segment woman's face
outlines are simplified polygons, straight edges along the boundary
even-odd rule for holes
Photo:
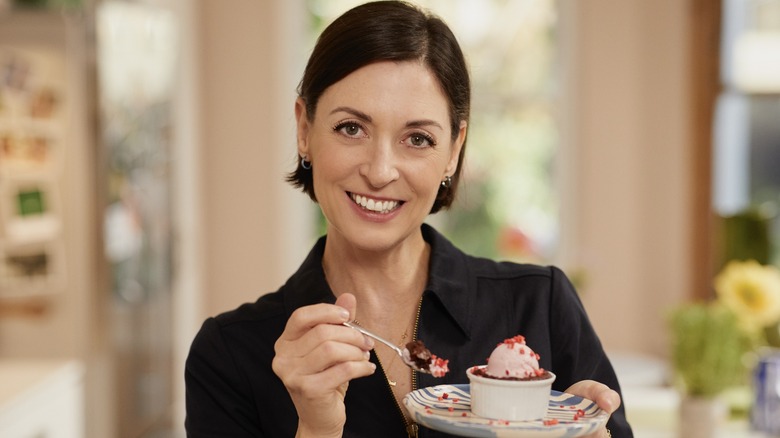
[[[453,143],[447,100],[431,72],[421,62],[376,62],[357,70],[328,88],[321,96],[313,120],[307,120],[303,103],[300,99],[296,102],[299,155],[308,157],[312,164],[314,193],[328,222],[329,239],[342,237],[355,246],[367,250],[388,249],[419,232],[419,227],[429,213],[442,180],[456,171],[458,155],[466,135],[466,122],[462,122],[457,138]]]

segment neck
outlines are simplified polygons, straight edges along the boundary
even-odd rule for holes
[[[419,239],[414,239],[388,251],[375,252],[363,251],[329,238],[326,245],[322,263],[330,286],[336,296],[345,293],[353,293],[357,299],[357,318],[366,326],[377,329],[397,327],[399,320],[406,325],[415,318],[420,297],[427,281],[430,247],[419,235]]]

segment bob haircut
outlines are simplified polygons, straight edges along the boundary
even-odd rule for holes
[[[409,3],[401,1],[377,1],[358,6],[346,12],[329,25],[319,37],[309,59],[297,91],[305,106],[308,119],[313,121],[319,99],[327,88],[357,70],[369,64],[384,61],[420,61],[433,73],[448,101],[452,141],[458,137],[461,121],[468,121],[470,110],[470,80],[467,66],[459,44],[448,26],[439,18]],[[459,155],[458,164],[449,187],[440,186],[430,213],[434,213],[451,205],[455,197],[466,147],[465,140]],[[316,202],[313,186],[312,170],[303,168],[299,159],[297,168],[285,178],[295,187],[300,189]]]

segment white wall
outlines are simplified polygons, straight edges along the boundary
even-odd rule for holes
[[[694,158],[689,141],[688,11],[690,2],[675,0],[641,1],[590,0],[586,2],[569,1],[569,16],[576,24],[568,37],[575,60],[568,74],[574,105],[566,109],[572,121],[568,146],[577,157],[568,184],[572,190],[564,207],[564,218],[573,238],[569,263],[585,269],[585,285],[581,289],[587,309],[606,346],[611,350],[625,350],[664,355],[668,352],[665,316],[671,306],[691,293],[687,288],[690,283],[692,240],[689,216],[694,182],[690,176]]]
[[[235,0],[228,6],[222,2],[205,1],[199,2],[200,84],[201,191],[203,208],[205,285],[204,316],[234,308],[245,301],[253,301],[260,295],[277,289],[302,261],[312,242],[312,222],[311,203],[305,195],[295,192],[284,180],[285,173],[294,168],[296,154],[293,109],[295,90],[306,54],[302,41],[307,27],[302,2]]]
[[[223,2],[178,0],[171,4],[180,19],[182,37],[179,94],[177,105],[175,183],[177,187],[176,211],[178,260],[174,291],[176,330],[174,389],[177,401],[173,414],[175,427],[180,427],[184,419],[183,367],[191,340],[205,318],[236,307],[276,289],[298,266],[312,242],[313,207],[305,195],[297,193],[283,181],[285,172],[292,169],[295,152],[293,109],[295,90],[305,56],[303,40],[307,26],[303,2],[232,0],[228,8]]]

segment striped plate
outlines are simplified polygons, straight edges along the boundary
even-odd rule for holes
[[[552,390],[547,415],[544,419],[530,421],[509,421],[488,419],[474,415],[470,410],[470,395],[468,383],[458,385],[441,385],[419,389],[406,395],[403,402],[413,419],[419,424],[429,428],[461,436],[476,437],[507,437],[534,438],[575,437],[590,434],[605,424],[609,417],[607,413],[598,408],[594,402],[575,395]],[[577,415],[580,410],[585,414],[581,416]]]

